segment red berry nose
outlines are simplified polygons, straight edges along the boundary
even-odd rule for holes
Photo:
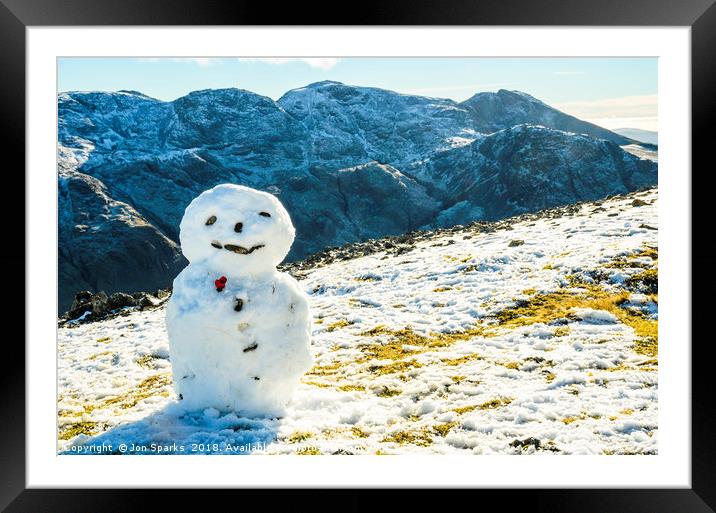
[[[221,291],[224,289],[227,279],[227,278],[223,276],[216,280],[215,281],[215,286],[217,290],[217,291]]]

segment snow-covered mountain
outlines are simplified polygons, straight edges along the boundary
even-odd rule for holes
[[[655,454],[658,449],[658,194],[652,190],[583,203],[497,221],[373,241],[326,252],[290,268],[309,297],[314,319],[311,342],[316,364],[304,377],[285,418],[255,419],[215,410],[184,411],[173,392],[163,306],[118,310],[114,317],[95,322],[62,322],[58,332],[58,450],[76,454],[119,453],[123,442],[128,453],[305,454]]]
[[[521,92],[481,93],[464,102],[399,94],[381,89],[350,86],[335,82],[319,82],[287,93],[277,101],[240,89],[200,90],[171,102],[158,101],[135,91],[61,93],[58,98],[60,209],[60,311],[66,310],[77,290],[134,291],[166,287],[185,262],[177,249],[179,221],[187,204],[199,193],[221,182],[237,183],[276,193],[290,212],[298,235],[289,259],[301,258],[329,246],[402,233],[421,227],[449,226],[479,219],[494,219],[536,209],[630,191],[657,182],[656,163],[622,151],[619,145],[633,145],[637,142],[568,116]]]
[[[476,94],[459,105],[470,112],[475,123],[475,129],[481,132],[489,133],[508,128],[520,124],[534,124],[563,131],[589,135],[593,137],[609,140],[619,145],[625,145],[635,142],[629,138],[567,114],[547,105],[528,94],[518,91],[500,90],[496,93],[486,92]]]

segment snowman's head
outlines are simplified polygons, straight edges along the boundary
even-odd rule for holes
[[[180,225],[180,242],[183,253],[191,263],[203,262],[220,271],[243,273],[259,273],[274,269],[286,256],[295,237],[295,230],[288,213],[276,197],[268,193],[232,184],[222,184],[204,192],[194,199],[187,208]]]

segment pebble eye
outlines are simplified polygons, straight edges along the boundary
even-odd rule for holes
[[[265,217],[271,217],[270,213],[266,212],[260,212],[259,215]]]
[[[216,222],[217,218],[216,216],[212,215],[212,216],[208,218],[205,224],[208,225],[212,225]]]

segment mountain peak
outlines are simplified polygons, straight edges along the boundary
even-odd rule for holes
[[[476,129],[485,133],[492,133],[507,128],[524,124],[538,125],[563,131],[580,134],[587,134],[593,137],[608,140],[620,145],[631,144],[632,140],[604,128],[582,120],[560,111],[525,92],[514,90],[501,89],[496,92],[488,92],[478,93],[458,105],[470,112],[476,124]]]
[[[115,92],[119,94],[124,94],[132,96],[135,96],[151,100],[159,101],[157,99],[149,96],[139,91],[133,90],[129,90],[122,89]]]
[[[545,105],[542,101],[531,95],[522,91],[516,90],[500,89],[495,92],[489,91],[479,92],[461,103],[470,105],[469,104],[480,101],[500,99],[504,100],[509,99],[515,100],[519,99],[540,104]]]
[[[318,88],[331,85],[341,86],[345,86],[347,85],[343,83],[338,81],[328,80],[322,80],[324,81],[319,81],[308,84],[305,88]]]
[[[223,88],[205,89],[193,91],[179,98],[179,99],[183,98],[192,97],[194,98],[208,96],[206,97],[217,96],[238,96],[236,97],[245,96],[262,96],[245,89],[233,87],[228,88]]]
[[[513,90],[501,88],[497,92],[497,94],[504,95],[515,95],[527,98],[529,98],[536,99],[532,96],[527,93],[519,90]]]
[[[82,99],[90,100],[111,99],[132,99],[146,100],[158,102],[159,100],[137,91],[133,90],[104,91],[96,90],[88,90],[84,91],[80,90],[72,90],[58,93],[58,99],[64,100],[81,98]]]

